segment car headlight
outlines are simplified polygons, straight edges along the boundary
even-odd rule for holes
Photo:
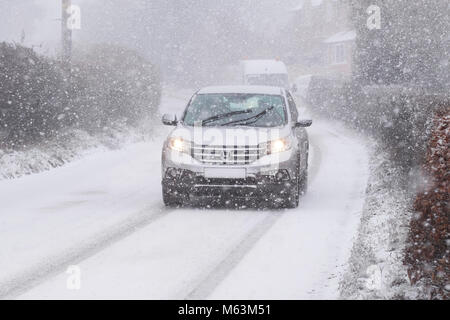
[[[191,147],[191,143],[190,142],[178,137],[171,137],[170,139],[169,137],[168,145],[170,149],[183,153],[190,154]]]
[[[282,138],[270,141],[266,143],[263,143],[261,147],[265,150],[265,154],[267,155],[274,154],[290,150],[292,146],[291,140],[290,136],[286,138]]]

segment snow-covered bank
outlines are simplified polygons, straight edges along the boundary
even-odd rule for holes
[[[149,119],[146,123],[136,128],[125,127],[112,129],[105,129],[104,132],[93,135],[81,130],[76,130],[70,129],[46,142],[43,142],[36,146],[17,151],[8,151],[0,150],[0,180],[17,178],[28,175],[50,170],[56,168],[94,153],[117,149],[125,146],[131,143],[147,140],[151,134],[151,128],[148,124],[155,120]]]
[[[413,192],[407,190],[405,173],[390,160],[387,152],[373,141],[370,153],[370,174],[365,203],[357,238],[353,247],[348,269],[340,285],[342,299],[412,299],[417,298],[417,289],[410,286],[407,274],[407,269],[403,263],[406,241],[409,230],[409,222],[412,215],[412,204]]]

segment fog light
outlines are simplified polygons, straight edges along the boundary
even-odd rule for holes
[[[276,173],[275,178],[279,181],[281,181],[283,178],[283,173],[280,171]]]
[[[278,181],[284,181],[289,180],[289,175],[287,171],[288,170],[282,169],[284,170],[279,170],[275,175],[275,179]]]

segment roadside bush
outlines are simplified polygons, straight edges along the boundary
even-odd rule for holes
[[[155,113],[159,104],[161,92],[159,71],[155,67],[133,51],[120,47],[105,45],[95,45],[74,52],[74,62],[73,66],[71,92],[74,115],[78,124],[90,130],[96,130],[114,126],[116,122],[124,122],[128,125],[135,125],[145,115],[151,115]]]
[[[154,114],[159,104],[161,91],[159,74],[155,66],[148,62],[133,51],[115,46],[102,45],[92,46],[75,52],[71,72],[65,72],[58,61],[39,56],[32,49],[0,42],[0,148],[10,148],[15,149],[35,144],[56,135],[63,129],[70,127],[78,128],[92,133],[123,124],[130,126],[137,125],[138,121]]]
[[[0,43],[0,122],[2,145],[6,144],[13,147],[18,147],[32,143],[57,133],[61,126],[57,116],[63,108],[62,103],[63,92],[60,84],[63,82],[63,76],[57,64],[53,61],[39,56],[31,49],[4,43]]]
[[[424,158],[428,139],[430,132],[430,125],[433,113],[439,105],[450,99],[443,94],[433,94],[416,87],[390,86],[369,86],[363,87],[353,83],[317,78],[311,82],[307,97],[307,101],[313,112],[320,114],[329,118],[341,120],[353,127],[372,136],[382,143],[389,151],[393,160],[408,169],[421,164]]]
[[[450,143],[450,105],[447,105],[446,110],[438,112],[433,122],[433,128],[424,166],[423,165],[424,176],[431,180],[428,188],[417,196],[414,207],[418,214],[410,221],[409,245],[406,251],[405,263],[408,267],[408,274],[412,284],[423,279],[430,289],[430,298],[445,299],[450,299],[450,252],[449,233],[450,235],[449,216],[450,172],[450,153],[448,147]]]
[[[344,89],[345,83],[340,80],[316,76],[312,76],[306,94],[306,99],[310,106],[313,112],[322,114],[332,118],[344,119],[345,118],[342,113],[347,102],[345,100]]]

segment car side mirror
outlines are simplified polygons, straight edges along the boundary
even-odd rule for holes
[[[162,118],[162,123],[165,125],[172,126],[176,126],[178,122],[176,115],[170,114],[164,114]]]
[[[298,89],[296,84],[293,84],[291,88],[291,92],[293,93],[297,93]]]
[[[298,120],[296,124],[295,123],[295,127],[301,127],[306,128],[304,127],[309,127],[311,126],[313,121],[311,120]]]

